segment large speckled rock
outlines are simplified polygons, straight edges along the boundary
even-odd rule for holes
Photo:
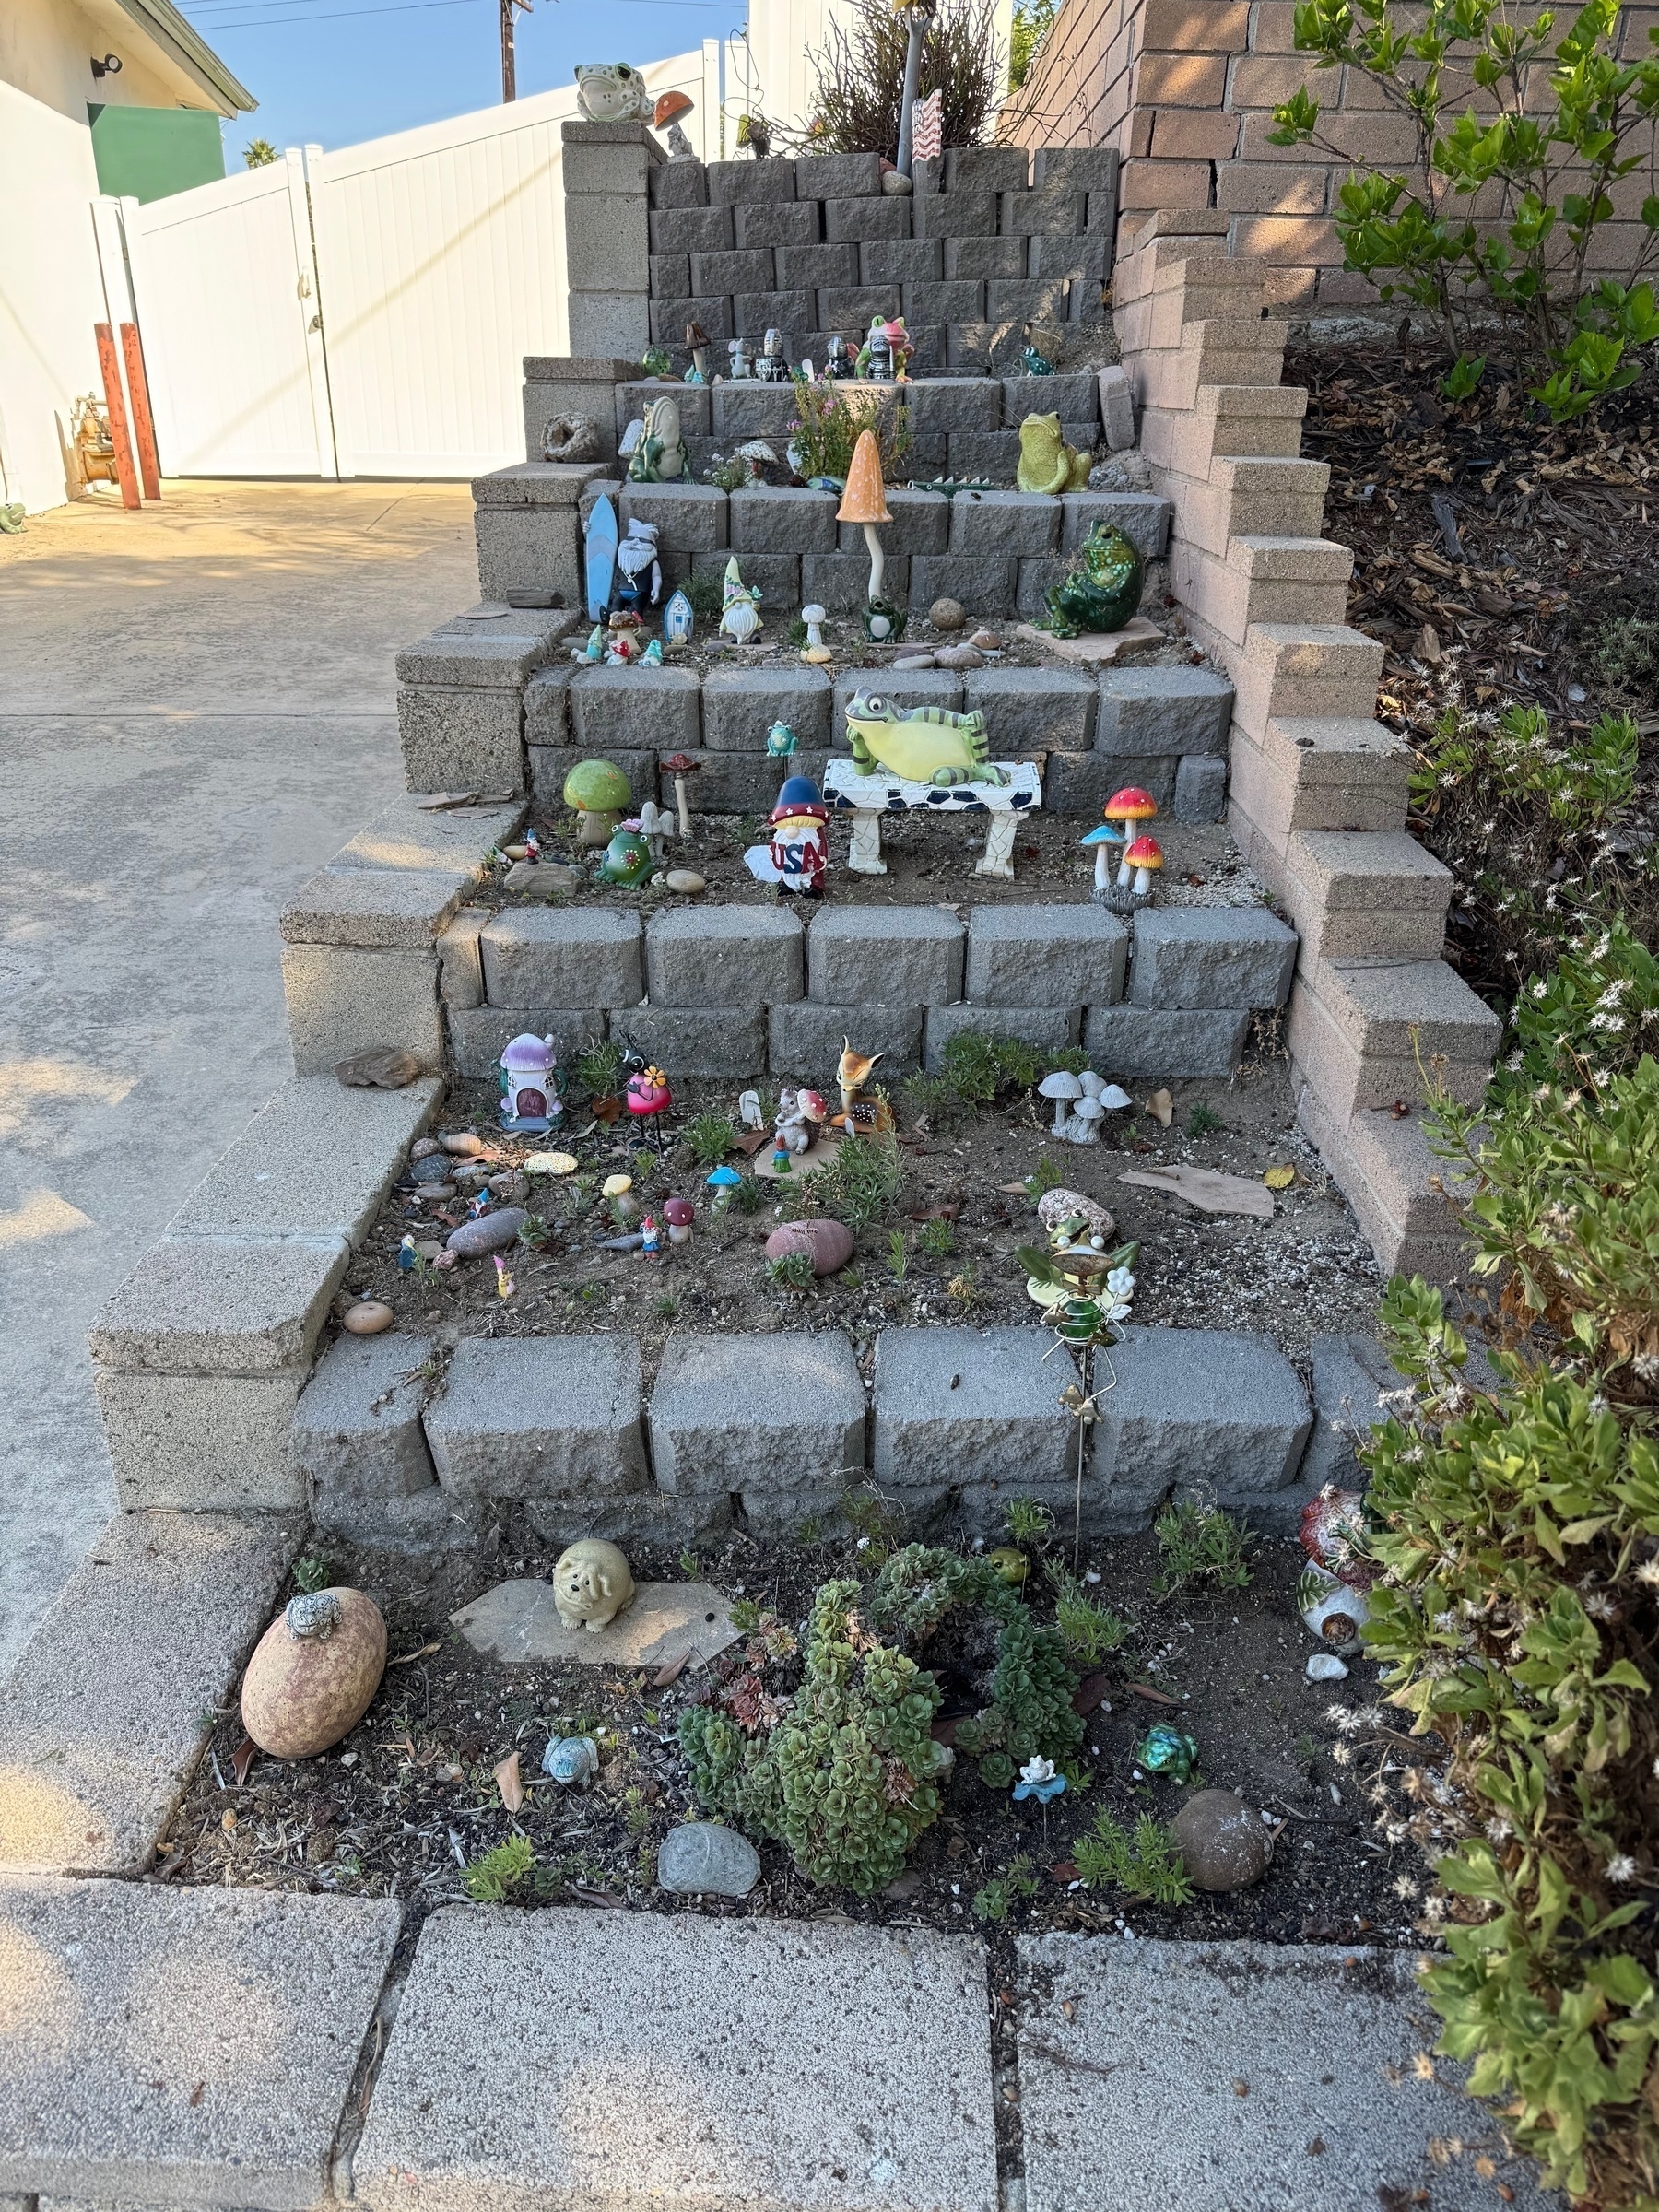
[[[814,1275],[822,1278],[845,1266],[853,1257],[854,1242],[851,1230],[832,1217],[782,1223],[766,1238],[765,1255],[768,1261],[804,1252],[812,1261]]]
[[[244,1727],[256,1745],[270,1757],[286,1759],[314,1757],[347,1735],[367,1711],[384,1674],[387,1630],[379,1609],[363,1592],[343,1586],[294,1599],[265,1633],[249,1662],[242,1684],[241,1707]]]
[[[1259,1813],[1231,1791],[1207,1789],[1197,1792],[1186,1801],[1171,1824],[1171,1833],[1195,1888],[1209,1893],[1224,1893],[1249,1886],[1264,1875],[1272,1855],[1271,1832]]]
[[[452,1231],[446,1241],[447,1249],[460,1258],[480,1257],[503,1249],[513,1242],[527,1217],[524,1208],[505,1206],[475,1220],[464,1222]]]
[[[714,1822],[691,1822],[670,1830],[658,1853],[658,1882],[664,1888],[678,1894],[745,1897],[754,1888],[760,1873],[760,1860],[753,1845],[736,1830]]]

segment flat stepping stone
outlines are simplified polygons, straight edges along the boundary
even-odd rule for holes
[[[353,2159],[354,2196],[378,2212],[544,2212],[548,2206],[598,2205],[612,2212],[662,2212],[663,2206],[770,2212],[994,2212],[998,2203],[983,1948],[976,1940],[841,1924],[568,1911],[470,1911],[447,1907],[427,1921],[387,2047],[366,2131]]]
[[[1436,2212],[1492,2212],[1495,2183],[1475,2173],[1475,2159],[1488,2154],[1519,2206],[1539,2212],[1559,2201],[1538,2191],[1528,2161],[1504,2157],[1500,2124],[1484,2106],[1463,2097],[1451,2064],[1436,2060],[1437,2079],[1418,2079],[1411,2063],[1439,2033],[1430,2008],[1417,1989],[1411,1954],[1236,1942],[1211,1945],[1053,1936],[1020,1938],[1018,1951],[1027,1997],[1018,2044],[1028,2212],[1286,2212],[1286,2207],[1410,2205],[1420,2188]],[[1463,2147],[1442,2165],[1430,2154],[1430,2139]]]
[[[201,1756],[210,1727],[204,1715],[228,1702],[252,1644],[266,1626],[304,1525],[298,1517],[160,1512],[118,1515],[103,1529],[0,1689],[0,1869],[135,1874],[144,1869]]]
[[[400,1908],[389,1901],[18,1877],[0,1885],[0,2192],[108,2205],[233,2205],[273,2212],[302,2212],[325,2194],[335,2136],[396,1941]]]
[[[505,1581],[449,1617],[473,1649],[510,1663],[564,1661],[616,1667],[663,1666],[682,1659],[694,1665],[702,1664],[740,1639],[725,1597],[711,1585],[640,1583],[627,1609],[602,1630],[568,1629],[558,1617],[551,1584],[534,1579]]]

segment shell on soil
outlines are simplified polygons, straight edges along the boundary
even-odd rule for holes
[[[386,1628],[378,1607],[364,1593],[346,1586],[323,1594],[337,1601],[338,1620],[328,1635],[296,1637],[284,1612],[265,1631],[248,1664],[241,1688],[241,1714],[247,1735],[270,1757],[286,1759],[314,1758],[347,1735],[367,1712],[383,1676],[386,1659]]]
[[[831,1276],[848,1264],[855,1248],[853,1234],[846,1226],[832,1217],[782,1223],[766,1238],[765,1255],[768,1261],[804,1252],[811,1259],[815,1277]]]
[[[1223,1893],[1247,1887],[1264,1875],[1272,1855],[1272,1836],[1259,1814],[1230,1790],[1208,1789],[1196,1792],[1182,1807],[1171,1824],[1171,1833],[1194,1887],[1209,1893]]]
[[[514,1241],[527,1216],[524,1208],[508,1206],[460,1225],[451,1232],[446,1241],[447,1249],[460,1258],[482,1257],[503,1248]]]

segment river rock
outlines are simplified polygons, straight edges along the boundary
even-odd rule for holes
[[[929,620],[935,629],[947,632],[960,630],[964,626],[967,618],[965,610],[959,602],[948,597],[941,597],[933,603],[929,611]]]
[[[363,1592],[343,1586],[296,1598],[266,1630],[249,1662],[241,1685],[241,1714],[246,1732],[269,1757],[289,1759],[315,1757],[347,1735],[367,1711],[384,1674],[387,1633],[380,1610]]]
[[[342,1325],[346,1331],[356,1335],[371,1335],[382,1333],[391,1327],[394,1317],[392,1308],[382,1301],[370,1300],[360,1301],[350,1306],[342,1317]]]
[[[949,670],[961,671],[976,669],[984,665],[984,655],[970,643],[936,648],[934,657],[937,665]]]
[[[804,1252],[811,1258],[816,1277],[832,1275],[847,1265],[853,1255],[854,1241],[851,1230],[838,1219],[828,1218],[784,1222],[770,1233],[764,1248],[768,1261]]]
[[[759,1878],[760,1860],[753,1845],[736,1830],[715,1822],[690,1822],[671,1830],[659,1850],[657,1867],[658,1885],[675,1894],[747,1897]]]
[[[513,1242],[528,1216],[524,1208],[509,1206],[462,1224],[451,1232],[446,1241],[446,1249],[459,1258],[480,1257],[503,1249]]]
[[[440,1152],[441,1148],[437,1140],[429,1135],[416,1138],[410,1147],[411,1161],[418,1161]]]
[[[896,660],[893,665],[895,673],[907,671],[917,672],[931,669],[939,665],[935,653],[930,651],[913,651]]]
[[[406,1087],[424,1072],[423,1063],[408,1052],[394,1048],[371,1048],[345,1059],[334,1067],[338,1082],[347,1087],[398,1089]]]
[[[521,892],[550,898],[573,891],[584,881],[581,871],[566,864],[552,862],[532,862],[522,857],[515,860],[502,879],[502,888],[509,892]]]
[[[448,1181],[453,1171],[451,1159],[441,1149],[435,1147],[431,1152],[415,1159],[411,1170],[412,1180],[418,1184],[434,1184]]]
[[[530,1196],[530,1182],[528,1176],[519,1170],[497,1173],[489,1178],[488,1187],[499,1201],[512,1205],[523,1205]]]
[[[665,872],[665,884],[668,890],[683,895],[693,895],[702,892],[706,887],[704,877],[694,870],[684,868],[675,868]]]
[[[1272,1838],[1259,1813],[1231,1791],[1208,1789],[1196,1792],[1182,1807],[1171,1824],[1171,1835],[1179,1849],[1187,1872],[1197,1888],[1211,1893],[1230,1892],[1253,1884],[1265,1872],[1272,1856]]]
[[[444,1151],[454,1159],[476,1159],[482,1156],[487,1148],[483,1141],[474,1132],[463,1131],[441,1135],[440,1140]]]

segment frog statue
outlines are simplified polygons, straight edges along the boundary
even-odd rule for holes
[[[946,790],[977,782],[999,787],[1010,782],[1008,772],[989,760],[983,711],[961,713],[928,705],[901,710],[880,695],[860,693],[848,703],[846,716],[855,774],[865,777],[882,773]]]
[[[594,123],[617,123],[641,119],[649,122],[654,114],[655,100],[646,88],[644,78],[638,69],[625,63],[578,65],[575,69],[578,102],[584,119]]]
[[[1139,553],[1124,534],[1105,522],[1097,522],[1077,557],[1070,575],[1044,592],[1047,617],[1035,626],[1060,637],[1075,637],[1081,632],[1102,633],[1122,629],[1138,609],[1142,588],[1142,564]]]
[[[1090,457],[1070,447],[1063,439],[1058,414],[1028,416],[1019,427],[1020,457],[1017,473],[1018,488],[1026,493],[1059,494],[1087,488]]]
[[[688,451],[684,441],[677,400],[665,394],[650,402],[645,408],[642,431],[638,437],[628,464],[628,477],[632,482],[665,482],[677,480],[689,474]]]

